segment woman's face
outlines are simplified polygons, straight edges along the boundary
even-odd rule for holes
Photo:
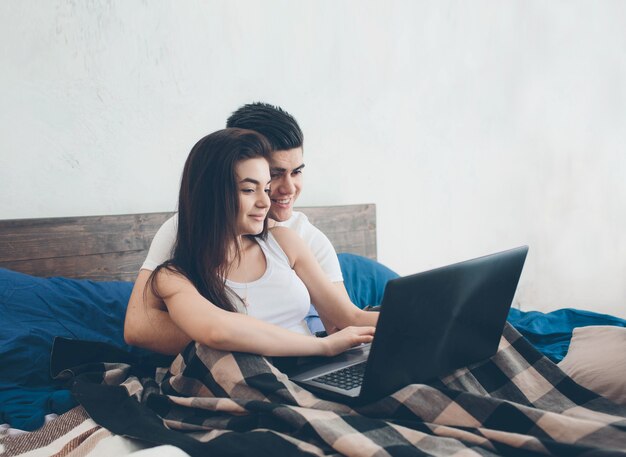
[[[239,210],[237,218],[237,229],[239,235],[255,235],[262,232],[264,224],[270,205],[269,192],[271,179],[267,160],[263,158],[254,158],[241,161],[236,164],[235,169],[237,183],[239,195]]]

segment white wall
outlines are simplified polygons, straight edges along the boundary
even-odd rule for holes
[[[119,1],[3,0],[0,11],[0,219],[173,210],[182,164],[190,148],[202,135],[222,127],[228,114],[243,103],[259,100],[280,104],[295,115],[305,131],[306,188],[299,204],[316,205],[374,202],[378,206],[379,260],[405,274],[524,243],[531,248],[515,303],[527,309],[584,308],[626,316],[626,26],[626,3],[618,1],[475,1],[471,2],[355,1]]]

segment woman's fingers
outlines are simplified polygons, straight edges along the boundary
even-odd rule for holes
[[[356,336],[355,345],[366,343],[373,341],[373,336],[375,332],[375,327],[351,327],[355,330]]]
[[[375,327],[369,326],[362,327],[350,326],[352,327],[347,327],[338,332],[325,338],[329,344],[329,355],[336,355],[352,347],[365,343],[369,343],[373,340],[373,336],[375,332]]]

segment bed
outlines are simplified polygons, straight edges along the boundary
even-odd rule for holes
[[[421,453],[428,455],[506,455],[514,452],[565,455],[589,452],[626,453],[626,368],[622,358],[602,361],[588,348],[601,345],[603,355],[626,351],[626,321],[579,310],[566,310],[552,315],[525,313],[513,309],[498,352],[491,360],[457,371],[429,385],[410,386],[390,397],[357,410],[321,400],[293,385],[267,359],[247,354],[221,353],[192,345],[175,362],[124,344],[122,334],[123,315],[132,283],[156,230],[172,213],[144,214],[13,220],[0,221],[0,315],[5,331],[1,339],[0,393],[1,409],[0,455],[166,455],[245,455],[320,455],[335,454],[358,455]],[[396,274],[376,261],[376,207],[372,204],[298,208],[329,237],[339,254],[348,293],[359,307],[379,304],[385,282]]]

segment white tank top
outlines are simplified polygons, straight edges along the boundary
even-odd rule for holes
[[[254,238],[263,251],[266,261],[266,271],[258,280],[247,283],[238,283],[226,279],[226,285],[232,289],[242,300],[246,299],[248,307],[238,306],[239,311],[269,323],[274,324],[298,333],[309,335],[311,334],[304,320],[308,313],[311,301],[308,291],[304,284],[291,267],[287,256],[270,232],[265,241],[258,238]]]

